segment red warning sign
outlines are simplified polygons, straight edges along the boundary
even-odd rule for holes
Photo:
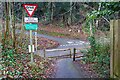
[[[23,4],[23,6],[26,11],[30,17],[32,17],[34,13],[38,6],[37,4]]]

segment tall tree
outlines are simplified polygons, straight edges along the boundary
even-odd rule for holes
[[[9,18],[10,22],[9,20],[10,28],[10,30],[12,38],[13,40],[13,33],[12,20],[12,12],[11,3],[9,1]]]
[[[3,44],[2,43],[3,47],[2,49],[4,50],[5,48],[6,47],[8,46],[5,46],[7,44],[9,33],[9,3],[7,2],[5,2],[5,13],[6,19],[5,17],[6,26],[4,28],[4,39],[2,40]]]
[[[54,10],[54,6],[55,6],[53,2],[51,2],[51,21],[53,21]]]
[[[69,14],[70,16],[68,18],[68,24],[71,25],[72,21],[72,2],[73,4],[72,0],[70,2],[70,10]]]
[[[20,39],[21,43],[20,44],[22,48],[22,41],[24,34],[24,26],[23,28],[24,23],[25,11],[22,7],[22,26],[20,26],[21,28],[20,32],[21,30]]]
[[[12,18],[13,17],[12,21],[13,31],[13,47],[15,50],[16,46],[16,40],[15,29],[16,31],[15,26],[15,20],[14,7],[14,1],[12,4],[12,16],[13,14]]]

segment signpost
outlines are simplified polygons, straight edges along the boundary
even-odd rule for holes
[[[23,4],[23,6],[29,16],[29,17],[25,17],[24,20],[26,24],[25,24],[25,28],[26,30],[30,30],[30,45],[28,47],[29,48],[29,51],[31,53],[31,62],[33,62],[33,52],[34,52],[34,46],[32,41],[32,30],[37,30],[38,29],[38,25],[36,24],[35,23],[38,23],[38,18],[32,17],[32,16],[37,8],[39,6],[37,4]],[[36,37],[35,37],[36,38],[35,41],[36,41],[36,46],[37,46],[37,32],[36,35],[35,35]],[[37,50],[37,47],[36,50]],[[34,23],[34,24],[33,24]]]
[[[35,50],[37,51],[37,30],[35,33],[35,47],[36,49]]]

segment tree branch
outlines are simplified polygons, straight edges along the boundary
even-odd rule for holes
[[[71,8],[66,12],[62,14],[58,14],[62,16],[70,12],[75,5],[75,3],[72,7],[71,5]]]
[[[103,16],[101,17],[108,22],[109,23],[111,22],[106,18]]]

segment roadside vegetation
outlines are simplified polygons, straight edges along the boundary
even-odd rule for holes
[[[69,34],[60,33],[56,32],[49,32],[42,30],[41,30],[37,33],[41,34],[50,35],[50,36],[61,37],[69,37]]]
[[[37,79],[48,78],[52,77],[51,75],[54,71],[54,66],[55,62],[52,60],[47,59],[43,58],[36,54],[34,54],[34,63],[32,64],[30,64],[30,53],[28,53],[28,48],[27,48],[29,43],[29,39],[28,35],[24,35],[24,36],[21,41],[20,38],[19,40],[20,34],[17,34],[18,37],[16,39],[16,46],[20,46],[14,49],[12,46],[12,39],[10,39],[8,40],[6,45],[5,46],[4,51],[2,51],[2,63],[1,61],[2,65],[1,71],[2,73],[2,77],[7,78],[13,79],[13,78],[15,79],[20,78],[25,79],[30,78]],[[55,47],[59,44],[56,42],[48,39],[42,38],[37,38],[42,42],[38,45],[38,49],[42,49],[43,47],[48,48]],[[47,45],[44,44],[49,44],[49,46]],[[26,38],[26,39],[24,38],[25,36]]]
[[[76,2],[78,3],[72,2],[61,3],[57,2],[47,2],[43,3],[29,2],[29,3],[34,4],[38,4],[38,8],[35,13],[33,17],[38,17],[39,19],[40,24],[38,24],[39,26],[38,33],[45,34],[53,36],[61,37],[78,39],[82,40],[86,40],[90,42],[90,48],[86,53],[86,58],[83,59],[83,63],[86,64],[93,64],[91,68],[97,72],[100,77],[110,77],[110,44],[105,41],[104,45],[102,40],[101,42],[100,40],[102,36],[104,41],[106,38],[108,41],[110,37],[109,34],[110,28],[109,24],[111,19],[118,19],[120,15],[120,6],[119,2],[112,2],[114,3],[106,2],[98,2],[100,3],[92,2]],[[47,78],[51,77],[50,74],[55,71],[51,68],[54,68],[54,61],[52,61],[48,59],[43,58],[37,55],[34,55],[34,64],[29,64],[30,60],[30,55],[28,52],[29,38],[26,34],[25,36],[24,21],[24,17],[28,17],[25,11],[22,6],[22,4],[28,3],[26,2],[25,3],[19,2],[2,2],[0,12],[2,12],[2,17],[0,17],[1,24],[0,25],[1,32],[0,37],[1,40],[2,38],[1,47],[2,51],[1,52],[2,56],[1,58],[2,66],[4,66],[0,69],[2,72],[3,77],[16,78]],[[58,42],[44,38],[39,38],[38,36],[38,49],[49,48],[57,47],[59,44]],[[18,26],[21,34],[17,34]],[[43,26],[45,27],[40,27]]]
[[[99,76],[100,77],[106,77],[106,78],[110,76],[110,44],[109,43],[105,44],[107,43],[102,43],[102,44],[97,42],[93,37],[91,37],[89,38],[90,42],[91,48],[87,50],[87,52],[84,51],[84,53],[87,53],[86,56],[82,61],[83,64],[90,64],[92,69],[93,70],[97,72]]]
[[[4,78],[16,79],[20,78],[25,79],[31,78],[36,79],[48,78],[52,77],[51,75],[54,71],[53,72],[54,64],[53,66],[54,62],[53,61],[46,59],[39,57],[41,56],[35,55],[34,56],[34,63],[32,64],[30,64],[30,54],[28,53],[24,53],[18,54],[20,53],[14,54],[13,55],[13,50],[7,50],[7,52],[3,53],[2,53],[4,57],[3,56],[2,69]],[[8,56],[5,56],[6,55]]]

